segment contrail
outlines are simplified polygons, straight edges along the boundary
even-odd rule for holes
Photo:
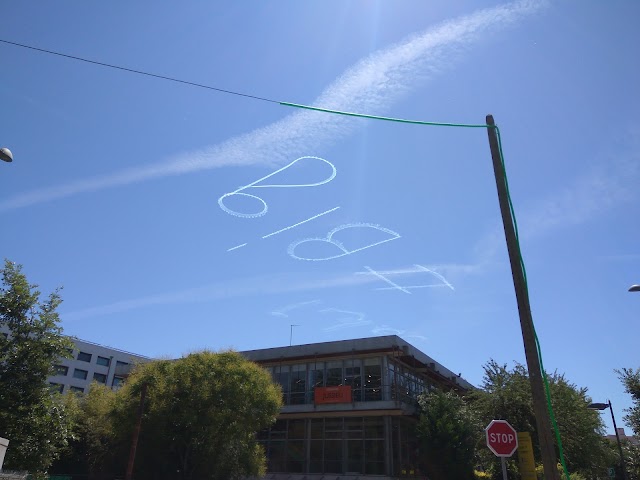
[[[383,114],[394,104],[431,78],[451,67],[467,48],[482,37],[508,26],[537,11],[544,5],[544,1],[523,0],[483,10],[452,20],[413,36],[395,45],[376,52],[358,62],[325,89],[312,105],[338,110]],[[169,176],[178,175],[227,166],[256,165],[279,165],[312,151],[328,147],[354,132],[365,120],[345,117],[318,112],[301,110],[293,113],[274,123],[212,146],[178,155],[160,162],[17,194],[0,202],[0,212],[17,209],[83,193],[92,192]]]

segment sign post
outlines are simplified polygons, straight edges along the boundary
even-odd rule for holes
[[[507,480],[506,458],[511,457],[518,447],[518,439],[516,430],[505,420],[492,420],[489,425],[485,428],[487,446],[495,455],[501,458],[503,480]]]

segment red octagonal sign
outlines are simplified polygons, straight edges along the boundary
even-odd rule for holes
[[[511,457],[518,447],[517,432],[506,420],[492,420],[485,430],[486,434],[486,441],[489,448],[496,456],[503,457]]]

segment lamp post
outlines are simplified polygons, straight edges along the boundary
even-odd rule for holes
[[[631,292],[640,292],[640,285],[636,284],[633,285],[632,284],[628,291]]]
[[[604,410],[608,408],[610,411],[614,428],[615,433],[620,456],[620,462],[624,480],[628,479],[622,448],[614,415],[612,407],[610,400],[608,400],[607,403],[591,403],[587,408],[599,410]]]
[[[13,157],[12,153],[8,148],[4,147],[0,148],[0,159],[5,162],[9,163],[13,161]]]

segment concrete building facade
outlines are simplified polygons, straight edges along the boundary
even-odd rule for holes
[[[118,389],[130,372],[133,365],[150,361],[148,357],[101,345],[96,343],[69,337],[74,342],[74,347],[71,352],[72,358],[61,359],[54,365],[55,373],[48,380],[52,390],[62,393],[71,392],[86,393],[92,381],[107,385],[114,389]]]

